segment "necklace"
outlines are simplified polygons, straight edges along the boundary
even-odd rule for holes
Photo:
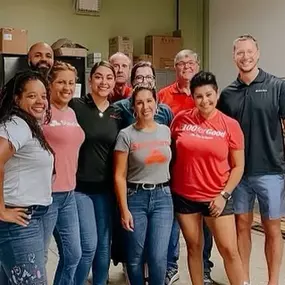
[[[102,118],[103,116],[103,112],[99,112],[99,117]]]

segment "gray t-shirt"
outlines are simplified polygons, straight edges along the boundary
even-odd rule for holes
[[[166,182],[170,179],[169,169],[169,165],[171,157],[171,151],[170,146],[171,140],[169,127],[157,123],[157,129],[153,132],[145,132],[137,129],[132,125],[120,131],[117,140],[115,148],[116,151],[129,152],[128,160],[127,181],[133,183],[145,183],[156,184]]]
[[[51,195],[51,189],[53,165],[53,155],[42,148],[38,140],[32,137],[32,134],[30,128],[24,120],[16,116],[14,116],[12,120],[0,125],[0,137],[7,139],[11,142],[15,149],[15,153],[6,163],[4,167],[4,183],[3,187],[4,195],[4,201],[6,205],[26,207],[26,206],[37,205],[42,205],[46,206],[51,204],[52,200]]]

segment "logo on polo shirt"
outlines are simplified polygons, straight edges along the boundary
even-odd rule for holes
[[[267,89],[259,89],[255,90],[256,93],[265,92],[267,92]]]

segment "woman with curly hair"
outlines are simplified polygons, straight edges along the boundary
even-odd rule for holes
[[[52,201],[51,196],[51,187],[53,167],[53,151],[45,139],[41,127],[42,122],[47,123],[50,119],[50,110],[49,95],[47,91],[47,83],[38,72],[31,71],[25,71],[18,74],[5,85],[0,97],[0,260],[10,284],[47,284],[47,278],[45,270],[43,225],[42,219]]]

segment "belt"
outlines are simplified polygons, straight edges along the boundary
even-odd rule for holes
[[[127,182],[127,187],[130,188],[141,188],[145,190],[153,190],[158,187],[164,187],[169,186],[169,181],[165,182],[156,184],[142,183],[135,183]]]
[[[17,208],[21,208],[26,209],[26,212],[25,213],[29,215],[33,213],[35,211],[43,209],[48,208],[48,206],[36,205],[29,206],[25,207],[21,206],[15,206],[5,205],[6,208],[12,208],[10,209]]]

